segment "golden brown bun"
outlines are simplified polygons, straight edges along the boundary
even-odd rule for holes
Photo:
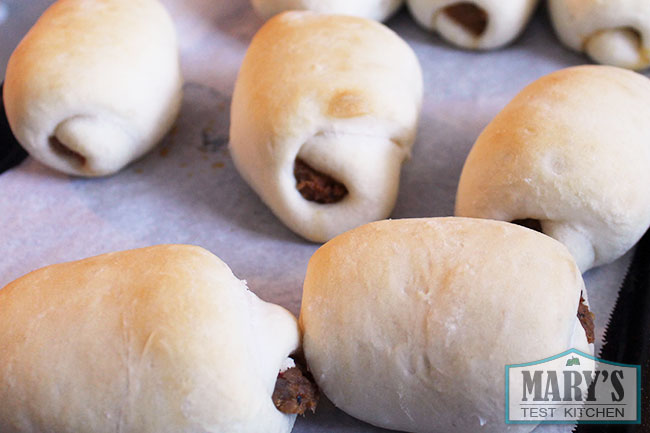
[[[576,316],[584,284],[575,262],[564,246],[545,235],[509,223],[452,217],[385,221],[368,224],[341,235],[322,246],[310,260],[305,280],[300,319],[305,354],[317,383],[333,403],[353,416],[382,427],[411,432],[504,432],[504,365],[528,362],[554,355],[572,347],[591,353],[585,333]],[[535,425],[525,425],[507,431],[531,431]]]
[[[79,261],[45,267],[16,280],[0,291],[0,430],[4,433],[39,433],[43,432],[110,433],[117,431],[147,433],[210,432],[289,433],[296,417],[280,413],[272,402],[271,397],[278,372],[290,353],[298,348],[299,333],[295,317],[281,307],[261,301],[216,256],[196,246],[164,245],[103,255]]]
[[[175,29],[169,14],[157,0],[59,0],[46,10],[15,50],[8,63],[4,88],[4,102],[11,129],[20,143],[35,159],[59,171],[79,176],[100,176],[114,173],[152,148],[172,126],[180,107],[182,92],[182,83]]]
[[[642,75],[618,68],[603,66],[582,66],[561,70],[543,77],[525,88],[501,111],[479,136],[465,163],[459,184],[456,202],[456,215],[504,220],[535,219],[540,221],[543,232],[566,244],[583,272],[592,267],[611,262],[622,255],[634,245],[650,225],[650,79]]]
[[[242,176],[278,217],[291,229],[309,240],[323,242],[349,229],[370,221],[385,218],[392,211],[397,197],[401,165],[409,155],[415,137],[422,96],[422,81],[419,63],[410,47],[391,30],[377,22],[356,17],[328,15],[296,11],[279,14],[266,23],[255,36],[246,54],[236,82],[231,111],[230,148],[235,163]],[[297,189],[293,169],[297,157],[345,185],[349,193],[338,203],[322,204],[305,199]]]

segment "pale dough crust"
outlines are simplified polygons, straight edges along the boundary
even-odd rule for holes
[[[426,29],[438,32],[447,41],[462,48],[484,50],[499,48],[511,42],[523,31],[538,3],[538,0],[473,0],[469,2],[454,0],[407,0],[407,5],[416,21]],[[487,17],[487,24],[480,34],[471,31],[452,18],[446,12],[446,8],[469,3],[483,11]]]
[[[380,21],[384,21],[394,14],[398,10],[405,0],[295,0],[251,0],[255,10],[262,18],[267,19],[281,12],[292,10],[308,10],[321,13],[332,14],[350,15]]]
[[[171,127],[181,106],[182,84],[175,29],[167,12],[157,0],[59,0],[47,9],[17,47],[8,63],[4,88],[4,102],[11,129],[20,143],[35,159],[57,170],[74,175],[97,176],[112,174],[151,149]]]
[[[564,44],[576,51],[587,53],[595,62],[637,70],[650,67],[650,2],[646,0],[549,0],[549,10],[556,33]]]
[[[305,355],[316,380],[323,391],[336,406],[356,417],[378,426],[407,432],[529,432],[535,425],[505,426],[504,366],[508,364],[537,361],[574,347],[587,353],[594,353],[576,316],[581,293],[585,288],[581,275],[572,257],[563,245],[542,234],[509,223],[451,217],[384,221],[367,224],[339,236],[322,246],[310,260],[305,280],[300,318]]]
[[[279,218],[295,232],[312,241],[322,242],[363,223],[384,218],[392,211],[397,196],[401,166],[409,154],[415,138],[422,97],[422,77],[417,57],[404,41],[382,24],[357,17],[325,15],[294,11],[277,15],[266,23],[255,36],[246,54],[236,82],[231,109],[230,147],[234,162],[242,176]],[[347,187],[349,194],[340,202],[326,205],[307,200],[297,190],[293,170],[297,156],[315,169],[333,177]]]
[[[572,253],[582,271],[613,261],[630,249],[650,226],[650,80],[642,75],[622,69],[606,66],[582,66],[557,71],[534,82],[521,91],[494,119],[479,136],[465,163],[460,180],[456,200],[456,215],[504,220],[536,219],[540,221],[543,232],[565,244]]]
[[[261,301],[214,255],[197,246],[164,245],[103,255],[79,261],[45,267],[14,281],[0,291],[0,431],[7,433],[75,432],[80,433],[138,432],[143,433],[229,433],[290,432],[296,417],[278,412],[271,399],[278,371],[286,365],[288,355],[299,347],[299,331],[295,316],[279,306]]]

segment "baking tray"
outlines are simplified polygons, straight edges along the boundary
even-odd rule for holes
[[[107,252],[161,243],[185,243],[201,245],[221,257],[262,298],[284,306],[297,315],[299,311],[302,282],[307,262],[318,246],[301,240],[282,225],[237,174],[228,151],[229,105],[235,78],[246,48],[262,21],[256,17],[246,0],[165,0],[179,31],[183,72],[186,80],[183,105],[176,126],[157,148],[116,175],[105,179],[75,179],[55,172],[27,157],[7,135],[0,138],[0,161],[5,168],[16,165],[0,176],[0,255],[0,287],[37,267]],[[520,38],[508,48],[486,53],[457,50],[417,27],[404,9],[387,23],[414,48],[423,67],[425,89],[423,112],[412,159],[403,168],[399,198],[392,218],[452,215],[456,188],[463,162],[478,134],[508,101],[529,82],[560,68],[586,63],[587,59],[562,47],[554,35],[543,7]],[[596,351],[602,347],[606,327],[631,258],[632,252],[613,263],[590,271],[584,275],[596,319]],[[27,2],[7,1],[10,19],[0,22],[0,74],[4,72],[10,51],[49,2],[38,0]],[[325,399],[316,414],[298,419],[294,432],[386,432],[345,415]],[[569,432],[573,426],[543,426],[539,432]]]

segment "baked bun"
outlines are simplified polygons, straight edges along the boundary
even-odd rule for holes
[[[49,432],[104,433],[119,431],[144,433],[181,432],[282,432],[289,433],[296,417],[277,410],[271,399],[278,372],[299,344],[299,330],[294,316],[279,306],[261,301],[215,256],[197,246],[166,245],[103,255],[75,262],[50,266],[31,273],[0,289],[0,430],[4,433]]]
[[[49,7],[23,39],[9,59],[4,86],[4,102],[11,129],[20,143],[35,159],[59,171],[79,176],[100,176],[114,173],[152,148],[170,128],[178,113],[181,101],[182,81],[174,26],[167,12],[157,0],[59,0]]]
[[[457,46],[468,49],[483,50],[499,48],[511,42],[524,30],[539,0],[474,0],[470,2],[454,0],[407,0],[407,4],[415,20],[424,28],[438,33],[447,41]]]
[[[566,248],[551,238],[522,227],[502,222],[451,217],[384,221],[368,224],[341,235],[322,246],[310,260],[305,280],[300,319],[303,336],[303,348],[315,380],[334,404],[351,415],[381,427],[410,432],[471,433],[478,432],[531,431],[535,425],[505,426],[504,365],[540,360],[574,347],[587,353],[594,353],[577,316],[581,294],[585,289],[579,270]]]
[[[408,157],[415,138],[422,97],[422,80],[420,66],[414,53],[403,40],[382,24],[361,18],[293,11],[277,15],[265,24],[255,36],[245,56],[234,90],[231,113],[230,146],[233,159],[241,175],[280,219],[295,232],[312,241],[322,242],[363,223],[384,218],[392,211],[397,197],[401,164]]]
[[[633,72],[608,66],[582,66],[557,71],[538,80],[525,88],[501,111],[479,136],[465,163],[460,180],[456,200],[456,215],[511,221],[518,220],[533,220],[540,230],[565,244],[583,272],[592,267],[611,262],[625,253],[639,240],[650,224],[650,79]]]
[[[650,67],[650,2],[646,0],[609,0],[605,1],[583,0],[549,0],[550,15],[558,37],[566,45],[577,52],[585,52],[596,62],[636,70],[644,69]]]
[[[379,21],[383,21],[392,16],[403,3],[404,0],[355,0],[351,1],[347,0],[251,0],[255,10],[262,18],[267,19],[279,13],[290,10],[308,10],[320,13],[350,15]]]

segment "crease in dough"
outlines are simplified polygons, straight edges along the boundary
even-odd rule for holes
[[[59,156],[60,160],[53,164],[60,170],[66,172],[73,171],[103,175],[112,173],[141,155],[122,151],[119,147],[136,148],[139,138],[133,136],[127,125],[117,119],[112,119],[109,114],[103,116],[93,115],[77,115],[71,116],[60,122],[54,130],[54,134],[48,138],[50,147],[34,153],[50,160],[51,155],[48,150]]]

